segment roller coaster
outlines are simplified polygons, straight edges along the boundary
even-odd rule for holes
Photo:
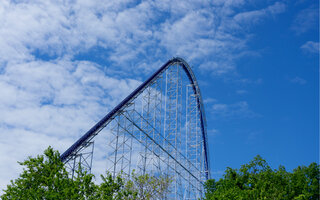
[[[133,170],[140,174],[149,174],[157,177],[166,175],[172,179],[172,185],[166,199],[198,199],[204,197],[204,182],[210,178],[210,166],[206,127],[206,120],[204,107],[199,87],[194,74],[188,64],[181,58],[173,58],[162,65],[159,69],[115,107],[61,155],[61,159],[65,164],[71,177],[76,176],[76,171],[79,165],[83,169],[93,173],[102,169],[115,176],[121,174],[129,177]]]

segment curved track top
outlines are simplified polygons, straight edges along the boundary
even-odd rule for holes
[[[205,162],[206,178],[209,179],[210,177],[209,154],[208,149],[207,138],[206,125],[206,121],[203,103],[199,87],[193,72],[188,64],[182,58],[176,57],[168,61],[162,66],[148,79],[137,88],[120,103],[104,117],[87,132],[62,154],[60,158],[63,162],[67,162],[71,157],[73,155],[80,150],[85,143],[89,141],[107,125],[119,111],[123,108],[132,100],[137,96],[146,88],[156,79],[157,79],[158,75],[165,71],[170,65],[178,64],[182,67],[189,79],[189,80],[193,87],[194,94],[196,94],[198,108],[200,112],[201,130],[203,138],[204,144]]]

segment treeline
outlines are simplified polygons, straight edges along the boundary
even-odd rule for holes
[[[12,181],[3,192],[1,199],[5,200],[22,199],[43,199],[48,200],[65,199],[76,200],[84,199],[88,200],[99,199],[113,200],[128,199],[165,199],[170,192],[170,185],[172,181],[170,177],[154,177],[147,174],[143,175],[132,174],[130,179],[123,176],[113,177],[110,173],[105,176],[101,175],[102,182],[98,184],[94,181],[95,177],[91,174],[84,172],[79,168],[76,178],[70,179],[64,165],[61,161],[59,152],[49,147],[43,154],[33,158],[30,157],[23,162],[18,163],[23,166],[23,171],[18,178]],[[227,168],[223,177],[217,181],[213,179],[209,180],[205,183],[205,194],[204,199],[211,200],[313,200],[319,199],[319,165],[316,163],[311,163],[308,167],[300,166],[295,169],[291,172],[287,172],[283,166],[273,170],[260,156],[256,156],[252,161],[238,169]]]
[[[171,181],[168,177],[155,177],[147,175],[138,175],[133,172],[130,179],[126,179],[120,176],[114,178],[110,173],[105,176],[101,175],[102,182],[98,184],[94,181],[94,177],[92,174],[88,174],[80,169],[77,172],[76,178],[72,179],[68,177],[68,174],[64,165],[61,161],[59,152],[49,147],[44,153],[44,155],[40,155],[35,158],[29,157],[25,162],[19,162],[24,168],[18,179],[11,181],[11,183],[4,191],[4,193],[1,197],[2,200],[29,200],[33,199],[40,200],[97,200],[101,199],[105,200],[148,199],[164,199],[169,190],[169,186]]]
[[[259,156],[257,156],[248,164],[242,165],[240,169],[227,168],[223,177],[218,182],[213,179],[206,182],[206,191],[205,198],[209,200],[231,199],[238,200],[319,200],[319,165],[316,163],[311,163],[308,167],[304,166],[299,166],[291,172],[286,171],[285,167],[281,166],[277,169],[273,170],[267,163],[266,161]]]

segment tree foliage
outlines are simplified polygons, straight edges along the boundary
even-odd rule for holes
[[[35,158],[29,157],[25,162],[19,162],[20,165],[24,166],[23,171],[17,179],[11,181],[1,198],[2,200],[25,199],[43,199],[47,200],[66,199],[84,199],[88,200],[99,199],[111,200],[130,199],[152,199],[161,197],[161,195],[165,195],[169,190],[170,180],[168,177],[154,177],[147,174],[144,175],[132,174],[131,178],[123,178],[120,176],[114,178],[110,173],[105,176],[101,175],[102,183],[97,185],[94,180],[94,176],[84,171],[79,168],[77,172],[78,176],[74,179],[70,179],[64,165],[61,161],[59,152],[50,147],[44,151],[44,155],[40,155]]]
[[[319,199],[319,165],[315,163],[311,163],[308,167],[302,166],[295,169],[291,172],[287,172],[283,166],[280,166],[277,170],[272,170],[265,160],[258,156],[257,156],[248,164],[242,165],[239,170],[230,168],[227,168],[223,178],[218,181],[212,179],[207,181],[205,185],[206,189],[206,193],[205,198],[211,200],[226,199],[247,200],[249,199],[262,200],[266,199],[271,200],[314,200]]]

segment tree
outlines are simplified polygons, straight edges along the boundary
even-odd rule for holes
[[[164,199],[169,191],[169,187],[172,180],[167,177],[161,177],[150,176],[149,174],[139,175],[134,172],[131,174],[131,178],[127,177],[128,178],[121,178],[121,174],[114,179],[112,177],[110,173],[105,177],[101,175],[103,182],[99,187],[98,185],[97,195],[94,197],[97,199],[123,199],[127,200],[132,199],[146,200],[153,199]]]
[[[230,168],[226,170],[223,178],[218,181],[212,179],[207,181],[205,185],[206,190],[205,199],[254,199],[258,200],[267,199],[282,199],[286,200],[299,199],[319,199],[319,165],[313,163],[306,167],[302,166],[297,168],[291,173],[286,171],[284,167],[280,166],[277,170],[272,170],[265,160],[258,155],[248,164],[242,165],[239,170]]]
[[[44,155],[41,155],[34,158],[29,157],[25,162],[19,162],[20,165],[24,166],[23,171],[19,178],[11,182],[4,191],[4,193],[0,198],[4,200],[9,199],[79,199],[82,197],[89,199],[90,193],[96,189],[96,187],[93,183],[93,175],[91,175],[84,173],[74,180],[70,179],[64,165],[61,161],[59,152],[54,150],[50,147],[44,151]]]
[[[138,175],[133,172],[132,175],[132,180],[128,181],[127,185],[129,185],[128,190],[133,191],[138,195],[136,195],[137,199],[165,199],[169,191],[169,188],[171,181],[170,177],[164,176],[157,177],[148,175],[149,174],[142,175]]]
[[[44,151],[44,155],[41,155],[34,158],[29,157],[25,162],[19,162],[20,165],[24,166],[23,171],[19,178],[11,182],[4,191],[4,193],[0,198],[4,200],[19,199],[44,199],[48,200],[63,199],[103,199],[110,200],[114,199],[118,200],[123,199],[151,199],[159,197],[159,195],[167,193],[170,183],[170,179],[166,177],[154,177],[147,174],[143,175],[138,175],[133,173],[131,178],[124,178],[120,175],[114,178],[110,173],[105,176],[101,175],[102,183],[98,185],[94,182],[94,176],[82,170],[80,165],[75,179],[70,179],[64,165],[61,161],[59,152],[50,147]]]
[[[299,166],[299,167],[293,170],[293,172],[290,177],[290,181],[291,195],[296,199],[319,199],[319,178],[320,176],[319,171],[319,167],[320,166],[315,163],[311,163],[308,167],[303,166]]]

